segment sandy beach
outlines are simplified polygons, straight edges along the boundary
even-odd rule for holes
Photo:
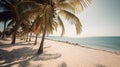
[[[10,44],[10,39],[6,39],[8,40],[0,40],[0,67],[120,67],[120,55],[118,54],[108,52],[101,50],[91,49],[93,48],[82,47],[77,45],[73,45],[66,43],[59,42],[50,40],[45,40],[44,45],[44,53],[41,55],[36,55],[36,53],[39,47],[40,41],[42,39],[38,39],[38,43],[37,45],[33,45],[34,41],[30,42],[25,42],[22,40],[20,40],[18,39],[15,45]]]

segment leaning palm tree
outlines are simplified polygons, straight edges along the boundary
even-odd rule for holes
[[[37,25],[35,31],[36,29],[36,32],[42,33],[42,39],[40,45],[40,47],[37,54],[41,54],[43,51],[43,47],[45,36],[46,33],[51,34],[53,33],[53,30],[57,29],[57,23],[53,21],[53,17],[51,16],[53,16],[51,6],[47,5],[44,7],[44,11],[42,16],[40,17],[39,15],[36,19],[36,22],[34,23],[39,23],[39,25]],[[38,19],[38,20],[37,21],[37,19]]]
[[[43,6],[42,11],[40,10],[41,11],[37,10],[32,12],[31,10],[31,14],[34,15],[34,14],[32,13],[37,12],[35,16],[36,16],[36,17],[33,28],[35,33],[37,34],[42,33],[42,35],[43,33],[42,38],[39,49],[37,53],[38,54],[44,53],[43,52],[43,47],[45,36],[46,33],[50,34],[53,33],[53,29],[54,31],[57,27],[57,25],[60,25],[62,29],[61,37],[63,34],[64,36],[65,30],[64,25],[63,18],[65,19],[72,24],[74,24],[75,25],[77,34],[79,34],[81,32],[81,28],[82,26],[80,21],[76,15],[78,13],[84,10],[84,8],[86,8],[89,4],[92,1],[90,0],[25,0],[28,1],[32,1],[38,3],[36,4],[40,4],[40,6]],[[24,14],[27,14],[27,10],[26,13]]]
[[[41,33],[43,33],[41,44],[42,47],[41,47],[40,50],[42,48],[43,49],[43,46],[42,46],[44,41],[44,38],[47,30],[47,33],[50,33],[48,34],[53,33],[53,30],[57,29],[57,23],[53,21],[53,17],[51,16],[53,16],[51,6],[47,5],[45,5],[39,4],[39,8],[34,9],[32,10],[26,11],[22,13],[28,20],[29,18],[34,20],[32,27],[33,32],[37,35]],[[27,3],[29,2],[24,2]],[[35,20],[34,18],[35,16]],[[37,36],[36,37],[37,39]],[[38,52],[39,54],[39,51]]]
[[[45,16],[46,20],[45,23],[49,23],[49,25],[53,23],[51,22],[57,22],[62,28],[62,32],[61,35],[64,35],[65,29],[64,28],[64,24],[62,18],[64,18],[70,22],[71,24],[75,24],[76,28],[76,31],[78,35],[81,31],[81,26],[82,26],[80,22],[80,21],[75,14],[81,12],[86,6],[87,8],[88,3],[89,5],[90,0],[47,0],[46,4],[48,5],[46,6],[50,6],[46,9]],[[47,30],[46,30],[48,26],[46,25],[48,24],[45,24],[43,29],[43,33],[42,40],[40,46],[40,47],[37,54],[39,54],[43,53],[43,44],[45,36]],[[54,20],[53,18],[57,19],[57,21]],[[52,29],[51,31],[53,31]]]

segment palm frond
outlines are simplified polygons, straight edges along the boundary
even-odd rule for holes
[[[80,2],[84,8],[88,7],[88,6],[91,2],[93,0],[80,0]]]
[[[52,27],[54,27],[54,29],[52,30],[54,30],[58,31],[57,30],[58,25],[56,21],[53,21],[52,23]]]
[[[62,29],[61,36],[63,36],[65,32],[65,30],[63,22],[60,17],[59,15],[58,17],[58,22]]]
[[[56,6],[57,4],[69,4],[71,6],[74,7],[75,13],[78,13],[84,10],[84,8],[86,8],[91,3],[91,0],[59,0],[57,1]],[[67,7],[64,7],[62,9]],[[69,10],[72,8],[69,8]],[[63,6],[65,6],[65,5],[63,5]],[[61,5],[62,6],[62,5]],[[67,6],[67,5],[66,5]]]
[[[80,20],[73,14],[67,11],[63,10],[62,10],[59,12],[60,16],[61,14],[63,18],[64,16],[64,20],[66,20],[72,24],[75,24],[77,33],[78,35],[81,31],[81,27],[82,27]]]
[[[42,4],[44,4],[48,2],[48,0],[24,0],[27,1],[32,1]]]
[[[33,1],[24,1],[20,3],[19,3],[16,8],[17,9],[19,14],[23,13],[24,12],[30,11],[33,10],[31,11],[35,10],[33,11],[40,9],[38,10],[43,9],[43,5],[37,3]]]
[[[12,10],[13,8],[10,3],[6,0],[1,0],[0,2],[0,6],[5,10]]]
[[[76,1],[74,2],[70,2],[71,6],[74,7],[75,13],[78,13],[83,11],[84,9],[84,8],[81,3],[81,2]]]
[[[33,30],[35,34],[39,34],[42,33],[44,25],[45,25],[44,22],[45,24],[45,20],[44,16],[40,17],[39,15],[35,20],[33,24],[32,29]]]
[[[15,23],[14,19],[13,21],[12,19],[8,24],[7,26],[8,28],[14,25]]]
[[[14,6],[15,6],[20,2],[22,1],[20,0],[7,0],[9,3],[10,4]]]
[[[75,13],[75,8],[69,3],[59,3],[55,5],[57,6],[57,8],[64,10],[69,11],[73,13]]]
[[[7,21],[11,19],[15,16],[13,12],[11,11],[3,11],[5,12],[0,12],[0,21]]]
[[[30,26],[28,21],[24,20],[23,22],[22,20],[21,26],[23,31],[27,33],[28,31],[29,33],[29,27],[30,29],[29,25]]]
[[[38,23],[40,19],[39,19],[39,17],[36,18],[32,26],[32,29],[35,34],[38,34],[39,32],[38,30],[39,29],[39,26],[40,24],[38,24]],[[38,24],[38,25],[37,24]]]
[[[46,8],[45,12],[45,16],[46,22],[45,20],[46,29],[48,33],[52,34],[53,32],[54,27],[52,26],[53,18],[53,14],[52,7],[48,5]]]

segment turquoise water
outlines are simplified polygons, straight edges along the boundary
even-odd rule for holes
[[[119,51],[120,53],[120,37],[89,37],[81,38],[77,38],[63,37],[52,36],[50,37],[46,37],[49,39],[57,40],[64,41],[68,41],[74,43],[79,43],[81,45],[94,48],[107,50],[110,51]]]

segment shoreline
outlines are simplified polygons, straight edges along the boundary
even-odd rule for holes
[[[44,38],[47,40],[56,41],[57,42],[66,43],[64,44],[72,45],[80,47],[85,48],[96,50],[104,51],[110,53],[118,55],[120,55],[120,51],[114,51],[105,49],[92,47],[81,45],[79,43],[75,43],[67,41],[56,40],[52,39]],[[2,40],[6,41],[10,41],[10,39],[8,38]],[[40,39],[42,38],[37,38]],[[18,39],[19,39],[19,38],[18,37]],[[0,38],[0,40],[1,40],[1,39]],[[27,42],[26,41],[26,43],[27,43]]]
[[[79,43],[75,43],[67,41],[64,41],[51,39],[45,38],[48,40],[52,40],[53,41],[65,43],[71,45],[77,46],[90,49],[103,51],[108,52],[113,54],[120,55],[120,51],[114,51],[105,49],[92,47],[80,45]]]

